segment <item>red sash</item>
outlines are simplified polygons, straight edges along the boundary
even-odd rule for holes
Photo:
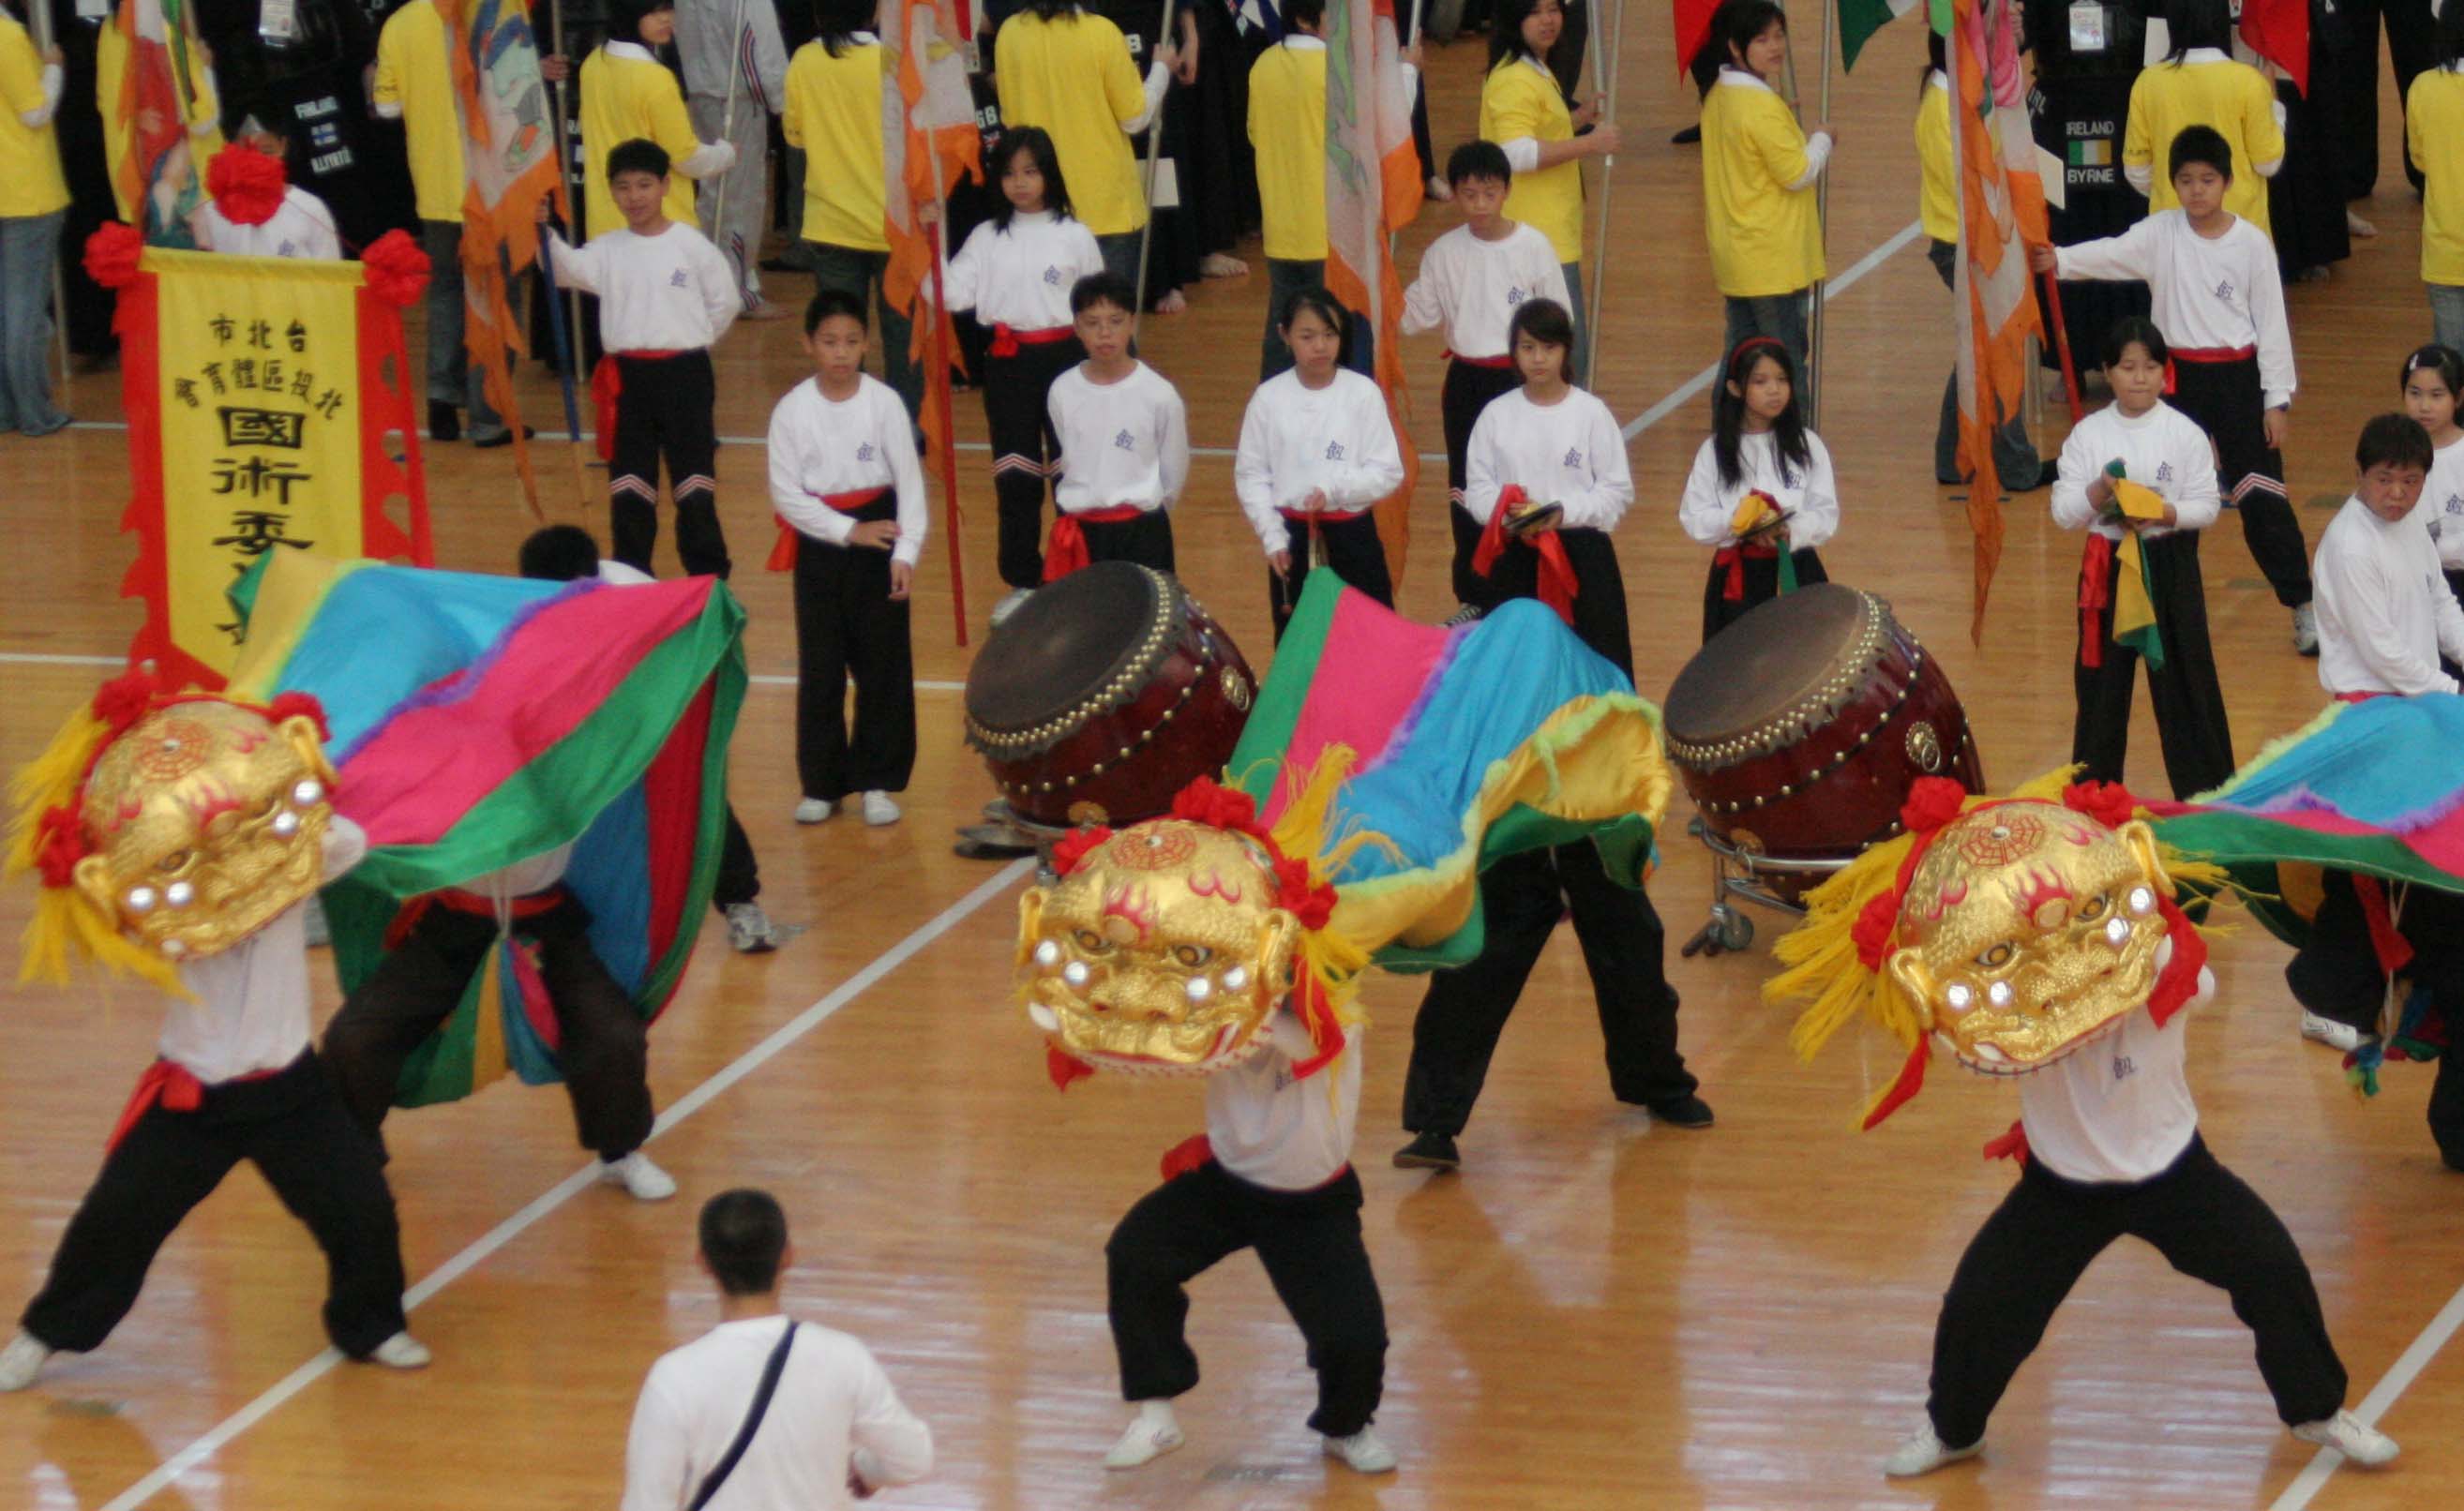
[[[116,1149],[129,1131],[157,1102],[175,1112],[192,1112],[200,1108],[204,1084],[185,1067],[167,1059],[157,1059],[141,1077],[107,1141],[106,1153]],[[259,1070],[236,1077],[224,1084],[261,1081],[281,1073],[277,1070]]]
[[[2184,361],[2204,364],[2222,364],[2254,359],[2257,350],[2255,345],[2235,348],[2172,348],[2167,363],[2166,380],[2163,392],[2168,397],[2177,391],[2176,364]]]
[[[1018,330],[1005,323],[995,323],[987,354],[992,357],[1014,358],[1019,356],[1022,345],[1041,345],[1055,344],[1074,336],[1074,326],[1066,326],[1027,330]]]
[[[447,888],[413,898],[402,908],[385,934],[384,947],[390,952],[407,938],[430,907],[442,907],[456,912],[492,918],[497,915],[497,901],[493,897],[458,888]],[[513,898],[505,904],[507,915],[516,920],[530,918],[552,911],[562,903],[567,895],[561,882],[542,891]]]
[[[1522,541],[1536,550],[1540,558],[1537,586],[1540,599],[1569,626],[1573,625],[1572,605],[1580,589],[1558,532],[1552,529]],[[1507,539],[1505,525],[1510,506],[1525,501],[1527,495],[1519,485],[1509,485],[1501,492],[1472,560],[1473,570],[1483,577],[1488,577]]]
[[[1511,352],[1490,357],[1472,357],[1461,355],[1448,350],[1442,354],[1447,361],[1463,363],[1467,365],[1497,370],[1512,370],[1513,364]]]
[[[2090,669],[2101,667],[2103,639],[2101,615],[2112,603],[2108,580],[2112,574],[2114,542],[2100,533],[2090,531],[2083,553],[2077,603],[2081,619],[2079,665]]]
[[[618,400],[622,391],[621,370],[617,361],[619,357],[649,361],[665,360],[683,355],[681,350],[634,350],[605,353],[591,373],[590,389],[596,412],[598,456],[604,461],[612,461],[616,427]]]
[[[798,559],[800,535],[784,517],[778,517],[779,536],[765,563],[766,570],[776,572],[792,571]],[[854,514],[888,494],[891,490],[884,487],[827,495],[812,495],[825,505],[845,514]]]
[[[1082,521],[1106,524],[1130,522],[1151,512],[1134,506],[1118,506],[1077,513],[1061,512],[1055,521],[1046,549],[1043,580],[1048,583],[1091,564],[1081,525]]]
[[[1775,559],[1779,554],[1776,546],[1767,542],[1737,542],[1719,548],[1714,554],[1714,569],[1725,568],[1727,574],[1722,592],[1723,600],[1727,602],[1742,602],[1745,588],[1743,562],[1747,559]]]

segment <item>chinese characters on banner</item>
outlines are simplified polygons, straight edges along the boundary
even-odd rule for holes
[[[154,658],[174,673],[219,686],[236,659],[245,627],[227,596],[237,580],[272,553],[301,552],[341,559],[399,558],[429,565],[431,557],[409,400],[395,384],[407,372],[398,311],[370,296],[360,264],[232,257],[153,249],[144,252],[142,277],[122,291],[121,329],[137,355],[124,364],[134,494],[125,525],[143,542],[122,594],[147,600],[148,617],[131,659]]]

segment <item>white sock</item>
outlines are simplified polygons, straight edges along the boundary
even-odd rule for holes
[[[1177,1417],[1172,1401],[1168,1399],[1149,1399],[1136,1403],[1139,1420],[1160,1428],[1177,1427]]]

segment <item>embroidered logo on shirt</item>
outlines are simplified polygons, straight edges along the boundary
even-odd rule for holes
[[[2169,462],[2161,462],[2156,471],[2154,480],[2159,483],[2173,481],[2174,474]]]
[[[2236,291],[2229,278],[2219,282],[2214,291],[2217,297],[2229,303],[2234,298]]]
[[[1326,452],[1326,459],[1332,461],[1341,461],[1344,456],[1344,446],[1338,441],[1329,443]]]
[[[875,452],[872,445],[869,441],[860,444],[856,453],[856,459],[860,462],[869,462],[874,459]]]
[[[2136,1067],[2134,1061],[2126,1055],[2116,1055],[2112,1062],[2113,1077],[2119,1082],[2126,1079],[2135,1073]]]
[[[1062,273],[1058,267],[1048,265],[1042,276],[1045,283],[1048,285],[1057,287],[1062,281]]]
[[[1579,448],[1570,449],[1564,457],[1562,465],[1570,469],[1580,469],[1583,464],[1583,453]]]
[[[1520,286],[1509,288],[1507,295],[1507,301],[1510,307],[1518,305],[1531,296]]]
[[[2464,515],[2464,494],[2451,494],[2444,503],[2443,512],[2449,515]]]
[[[1117,433],[1113,443],[1114,448],[1126,450],[1134,450],[1134,439],[1132,433],[1125,428]]]
[[[671,287],[682,288],[687,286],[689,281],[686,271],[680,267],[672,272],[669,282]]]

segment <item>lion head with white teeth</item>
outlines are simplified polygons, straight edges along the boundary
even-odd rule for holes
[[[1912,869],[1898,917],[1898,947],[1883,961],[1888,979],[1917,1007],[1924,1028],[1968,1068],[1989,1075],[2018,1075],[2044,1068],[2111,1032],[2127,1014],[2146,1002],[2164,966],[2169,926],[2162,906],[2173,889],[2147,823],[2132,820],[2113,829],[2073,807],[2051,801],[2016,800],[1976,808],[1942,827]]]

